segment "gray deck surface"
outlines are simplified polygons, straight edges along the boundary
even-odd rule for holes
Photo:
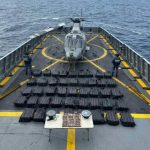
[[[108,125],[103,125],[95,126],[90,132],[90,141],[87,140],[87,135],[86,131],[82,130],[76,130],[76,149],[79,150],[128,150],[126,149],[134,150],[149,149],[150,145],[149,138],[150,140],[150,120],[144,119],[135,119],[136,127],[132,128],[127,128],[120,125],[115,127]],[[17,117],[0,117],[0,150],[16,150],[14,149],[23,150],[58,150],[62,150],[66,149],[67,131],[65,130],[54,130],[52,133],[52,140],[51,145],[48,141],[48,130],[44,129],[44,124],[32,122],[28,123],[19,123]],[[50,36],[42,46],[33,56],[33,64],[35,68],[41,70],[47,66],[55,62],[54,60],[50,60],[46,58],[41,54],[41,50],[47,46],[47,55],[51,56],[54,58],[58,59],[65,55],[64,51],[63,46],[57,39],[52,36]],[[124,98],[129,108],[129,112],[134,113],[150,113],[150,106],[138,97],[117,83],[118,87],[117,88],[124,94]],[[21,92],[28,86],[24,85],[17,90],[0,101],[0,110],[12,111],[23,111],[25,108],[18,108],[14,106],[14,103],[21,94]],[[89,45],[91,49],[84,55],[90,60],[102,55],[103,54],[102,49],[98,47],[98,46],[102,46],[106,49],[108,48],[102,41],[99,37],[98,37],[91,41]],[[125,83],[127,86],[131,85],[137,89],[141,89],[129,75],[124,70],[120,70],[118,79]],[[112,55],[109,51],[106,57],[95,62],[96,64],[101,66],[107,71],[111,71],[112,67],[111,63],[112,59]],[[97,69],[89,63],[77,62],[75,69],[79,71],[88,69],[94,74],[96,73]],[[22,68],[13,80],[13,83],[9,87],[9,89],[23,81],[28,78],[25,74],[24,68]],[[69,63],[58,63],[51,68],[51,71],[61,71],[69,69]],[[60,35],[56,34],[57,37],[64,41],[65,34]],[[95,36],[95,34],[88,34],[87,37],[88,40]],[[62,108],[58,111],[63,111]],[[95,46],[93,44],[99,45]]]
[[[145,102],[123,87],[119,84],[117,83],[118,87],[117,88],[124,94],[124,98],[127,104],[130,109],[130,112],[139,113],[150,113],[150,107]],[[46,54],[53,57],[54,58],[58,59],[65,55],[62,43],[52,36],[50,36],[42,46],[42,48],[43,48],[47,47]],[[0,109],[2,109],[6,110],[7,109],[12,110],[16,110],[19,108],[14,107],[14,102],[20,95],[21,91],[23,91],[23,89],[26,89],[26,85],[23,86],[11,94],[9,95],[1,101],[0,102]],[[102,55],[103,53],[102,49],[96,46],[102,46],[102,47],[107,48],[99,37],[98,37],[89,43],[91,50],[86,53],[85,56],[89,59],[91,60],[96,58]],[[56,60],[50,60],[44,57],[41,53],[41,49],[38,49],[36,53],[32,56],[33,58],[33,63],[32,65],[37,69],[42,69],[51,64]],[[111,61],[113,60],[112,55],[109,50],[108,53],[106,57],[95,62],[98,66],[99,65],[107,71],[111,73],[112,67]],[[119,71],[119,75],[118,79],[125,83],[126,85],[135,87],[135,81],[128,77],[128,75],[122,69]],[[77,71],[89,69],[93,74],[95,74],[97,69],[89,63],[84,63],[79,61],[76,65],[75,69]],[[29,77],[25,75],[25,70],[26,69],[22,68],[19,73],[20,73],[11,85],[11,88],[15,85],[21,81],[23,81]],[[69,68],[69,64],[67,63],[58,63],[51,68],[51,71],[59,71],[68,70]],[[56,34],[58,35],[53,35],[59,38],[63,41],[64,41],[65,34],[59,35],[61,34]],[[95,37],[95,34],[88,34],[87,37],[87,41],[92,38]],[[139,89],[139,86],[135,88]],[[93,44],[94,44],[98,45],[94,46]]]
[[[92,128],[90,131],[90,141],[87,140],[87,133],[85,129],[76,130],[76,149],[79,150],[100,150],[98,149],[105,150],[125,150],[130,149],[134,150],[149,149],[150,145],[149,139],[150,137],[149,133],[150,131],[150,120],[135,119],[137,126],[133,128],[126,128],[120,125],[115,127],[113,126],[105,125],[95,126],[93,130]],[[18,118],[2,118],[1,116],[0,121],[0,149],[3,150],[16,150],[14,149],[23,150],[60,150],[58,149],[64,150],[66,149],[67,137],[66,138],[67,130],[62,129],[57,129],[52,131],[52,134],[51,143],[49,143],[48,138],[48,130],[43,128],[43,124],[31,123],[18,123]]]

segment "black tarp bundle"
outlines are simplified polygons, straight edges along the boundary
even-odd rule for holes
[[[42,96],[44,93],[44,89],[40,87],[36,86],[37,87],[33,88],[32,93],[34,96]]]
[[[47,97],[45,96],[38,99],[38,105],[39,107],[43,107],[48,108],[50,105],[50,97]]]
[[[15,106],[18,107],[25,107],[27,100],[27,98],[25,97],[20,96],[18,99],[17,97],[17,99],[14,103]]]
[[[122,125],[128,127],[134,127],[136,125],[132,116],[128,113],[121,113],[121,117],[120,120]]]
[[[107,112],[106,115],[106,120],[109,125],[119,125],[119,120],[116,113],[111,111],[112,112]]]
[[[22,114],[19,120],[19,122],[27,122],[32,121],[34,113],[35,110],[31,108],[26,108]]]
[[[105,124],[106,120],[105,122],[104,114],[101,112],[99,111],[101,110],[92,110],[91,113],[92,111],[93,122],[95,125],[104,124]]]
[[[56,87],[52,86],[45,89],[45,94],[48,96],[52,96],[56,94]]]
[[[47,86],[48,82],[48,80],[46,78],[42,77],[40,78],[38,78],[37,81],[37,85],[42,86]]]
[[[31,96],[27,101],[27,107],[29,107],[34,108],[36,105],[38,101],[38,97],[36,96]]]
[[[42,71],[38,69],[32,69],[32,75],[37,77],[42,75]]]
[[[37,85],[36,79],[35,78],[31,78],[27,83],[27,86],[33,86]]]
[[[31,87],[27,87],[26,89],[22,91],[22,95],[25,96],[30,96],[32,93],[32,88]]]
[[[46,117],[45,113],[46,115],[46,110],[43,108],[37,108],[35,112],[34,111],[34,115],[33,120],[37,122],[44,122],[45,120],[45,115]]]

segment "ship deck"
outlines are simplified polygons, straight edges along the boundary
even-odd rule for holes
[[[25,74],[25,68],[21,67],[8,83],[1,88],[3,92],[0,102],[0,138],[1,136],[0,146],[1,150],[17,149],[22,150],[27,149],[42,149],[44,150],[49,149],[53,150],[64,149],[76,149],[81,150],[85,149],[90,150],[96,150],[100,149],[104,150],[114,149],[118,150],[131,149],[141,150],[144,146],[145,150],[150,146],[149,141],[150,108],[149,103],[150,96],[149,91],[142,88],[142,79],[134,77],[134,71],[131,69],[125,68],[126,61],[122,59],[122,63],[120,68],[118,77],[109,77],[112,69],[112,60],[116,52],[115,51],[104,38],[103,36],[95,33],[87,33],[87,45],[91,48],[84,55],[82,59],[75,63],[70,64],[65,58],[65,53],[63,48],[65,33],[63,32],[60,34],[51,34],[44,40],[38,48],[34,49],[31,55],[33,61],[32,63],[33,71],[39,70],[43,72],[50,70],[53,77],[43,76],[49,81],[50,78],[55,78],[59,80],[65,77],[65,82],[63,86],[57,85],[56,86],[61,88],[60,92],[67,88],[68,95],[60,93],[50,97],[61,98],[61,102],[65,102],[66,98],[69,97],[70,99],[85,100],[89,102],[94,99],[99,100],[102,104],[105,99],[113,101],[113,108],[109,110],[102,108],[97,108],[91,109],[92,112],[100,110],[101,113],[113,112],[120,113],[125,112],[121,110],[118,110],[116,104],[119,100],[123,102],[129,110],[124,111],[130,113],[134,118],[136,125],[134,128],[128,127],[123,127],[121,123],[117,126],[112,126],[107,124],[99,125],[95,125],[93,129],[90,132],[90,141],[87,140],[86,131],[79,129],[73,129],[73,132],[68,131],[61,129],[59,129],[52,131],[52,140],[49,144],[48,137],[48,130],[44,128],[44,123],[42,123],[31,121],[27,123],[19,122],[19,118],[20,116],[27,106],[17,107],[14,104],[17,100],[23,97],[21,93],[28,88],[27,83],[31,78]],[[103,92],[103,96],[88,94],[88,96],[83,92],[84,96],[71,94],[75,96],[69,96],[69,89],[88,91],[96,91]],[[82,108],[66,108],[63,103],[62,107],[50,109],[56,109],[57,113],[64,112],[81,112]],[[93,86],[89,84],[89,81],[98,80],[96,79],[103,78],[103,83],[102,87],[98,87],[97,83]],[[78,79],[79,84],[74,86],[66,84],[73,80],[75,80]],[[40,89],[46,91],[49,85],[44,86],[34,86]],[[120,94],[117,99],[113,98],[113,90]],[[114,86],[113,87],[109,86],[105,87],[108,81],[113,82]],[[31,108],[37,109],[39,106],[38,102]],[[31,77],[38,79],[44,75],[37,76],[39,77],[33,76]],[[37,98],[46,97],[45,94],[39,97]],[[88,77],[83,75],[89,73]],[[51,107],[50,105],[47,109]],[[85,107],[86,109],[90,107]]]

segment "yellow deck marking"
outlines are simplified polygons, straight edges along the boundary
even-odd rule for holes
[[[150,119],[150,114],[137,114],[133,113],[135,114],[131,114],[133,118],[138,119]]]
[[[20,117],[22,113],[23,112],[0,112],[0,117]]]
[[[136,81],[140,84],[142,88],[148,88],[146,84],[144,83],[142,79],[136,79]],[[150,90],[146,90],[146,91],[150,96]]]
[[[59,60],[61,62],[67,62],[65,63],[69,62],[65,60],[61,60],[50,56],[46,54],[46,49],[47,51],[48,47],[44,47],[46,48],[43,48],[41,52],[43,56],[50,60],[53,60],[58,61]]]
[[[75,137],[76,137],[75,129],[68,129],[67,136],[67,144],[66,149],[69,150],[75,150],[75,139],[76,141]]]
[[[87,40],[87,45],[89,43],[98,37],[98,35],[96,35],[88,41]]]
[[[53,35],[51,36],[58,40],[61,44],[64,44],[64,42],[59,38]]]
[[[148,87],[142,79],[136,79],[137,83],[143,88],[148,88]],[[105,44],[111,49],[113,49],[112,51],[114,54],[118,52],[115,50],[114,49],[108,42],[107,41],[103,36],[99,36],[102,37]],[[128,69],[129,73],[134,77],[138,77],[138,76],[133,69]],[[122,64],[126,67],[130,67],[127,62],[123,61],[122,60]],[[150,96],[150,90],[146,90],[146,91]],[[124,59],[122,57],[119,58]]]
[[[67,150],[75,150],[75,129],[68,129],[67,142]],[[0,115],[0,117],[19,117],[21,116],[23,112],[10,112],[12,111],[2,112],[1,110]],[[150,119],[150,114],[143,114],[131,113],[131,116],[135,119]],[[119,119],[121,116],[118,112],[117,115]],[[60,114],[64,114],[64,112],[60,112]]]
[[[115,77],[113,77],[114,80],[124,87],[129,91],[131,92],[138,97],[143,100],[150,104],[150,99],[146,97],[146,96],[141,93],[141,94],[138,93],[134,90],[132,90],[134,89],[128,86],[123,82]],[[106,72],[107,71],[95,63],[89,60],[85,57],[84,57],[88,62],[100,71],[102,72]]]
[[[0,83],[0,87],[4,86],[11,78],[12,77],[5,77]]]
[[[67,142],[66,145],[67,143],[66,148],[68,150],[75,150],[75,129],[68,129],[67,132]],[[60,114],[64,115],[64,112],[60,112]]]
[[[89,61],[97,61],[101,59],[102,59],[107,56],[107,51],[104,47],[94,44],[90,44],[96,47],[101,48],[103,51],[103,53],[100,57],[93,59],[87,61],[87,60],[80,61],[80,63],[85,63]],[[43,48],[41,52],[43,56],[50,60],[53,60],[58,61],[58,60],[63,63],[69,63],[69,61],[65,60],[61,60],[57,58],[55,58],[51,56],[47,55],[46,50],[47,52],[48,47],[44,47],[46,48]]]
[[[17,65],[19,66],[14,67],[10,74],[13,75],[15,75],[20,69],[20,67],[24,65],[24,61],[22,61]],[[10,77],[5,77],[0,83],[0,87],[3,87],[6,83],[7,85],[8,81],[12,78]],[[33,48],[33,52],[32,50],[33,54],[35,53],[37,49],[36,48],[37,48],[41,45],[39,44],[38,44],[34,50]]]
[[[60,58],[60,60],[58,60],[48,66],[41,70],[44,71],[50,68],[60,62],[61,62],[62,58],[63,59],[65,58],[64,57]]]
[[[99,57],[91,60],[89,61],[97,61],[107,56],[107,51],[104,47],[94,44],[90,44],[96,47],[101,48],[103,50],[103,54]],[[85,60],[84,62],[86,62]]]
[[[35,66],[32,66],[32,68],[35,68]]]
[[[106,70],[96,64],[85,57],[84,57],[87,61],[88,62],[98,69],[102,72],[106,72]]]
[[[30,80],[28,79],[25,80],[21,82],[20,83],[21,86],[28,82]]]

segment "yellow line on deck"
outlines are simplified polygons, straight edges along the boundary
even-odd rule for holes
[[[0,100],[1,100],[16,90],[20,87],[27,83],[29,80],[30,79],[27,79],[21,82],[13,88],[4,93],[5,94],[0,95]],[[55,62],[44,68],[42,71],[46,71],[45,70],[50,68],[61,61],[64,57],[60,58],[60,60],[58,60]]]
[[[50,60],[53,60],[58,61],[59,60],[61,62],[65,62],[65,63],[69,62],[65,60],[61,60],[57,58],[52,57],[46,54],[46,49],[47,51],[48,47],[44,47],[46,48],[43,48],[41,52],[43,56]]]
[[[136,92],[138,91],[132,90],[134,89],[128,86],[123,82],[117,78],[116,77],[112,77],[114,80],[124,87],[129,91],[131,92],[138,97],[143,100],[150,104],[150,99],[146,97],[146,96],[141,93]],[[107,71],[95,63],[89,60],[85,57],[84,57],[88,62],[100,71],[102,72],[106,72]]]
[[[103,72],[106,72],[106,70],[96,64],[90,60],[83,56],[87,61],[88,62],[98,69]]]
[[[87,45],[89,43],[98,37],[98,35],[95,36],[88,41],[87,40]]]
[[[132,114],[131,114],[133,118],[138,119],[150,119],[150,114],[138,114],[134,113]]]
[[[75,133],[75,129],[71,128],[73,129],[67,129],[67,138],[66,149],[69,150],[75,150],[75,140],[76,136]],[[60,114],[64,115],[64,112],[60,112]]]
[[[12,77],[5,77],[0,83],[0,87],[4,86],[11,78]]]
[[[75,129],[68,129],[67,136],[67,150],[75,150],[75,139],[76,135],[75,133]],[[2,112],[1,110],[0,115],[0,117],[19,117],[21,116],[23,112],[14,112],[8,111],[4,112],[6,111]],[[131,113],[131,116],[135,119],[150,119],[150,114],[143,114]],[[120,118],[120,114],[116,114],[118,115],[118,118]],[[64,112],[59,112],[62,114],[64,114]]]
[[[0,112],[0,117],[20,117],[22,113],[23,112]]]
[[[143,88],[148,88],[148,87],[145,82],[141,79],[136,79],[137,83]],[[103,37],[103,41],[104,41],[107,46],[111,49],[112,49],[114,50],[110,50],[115,54],[118,52],[115,50],[114,49],[109,43],[109,41],[108,43],[106,39],[104,39],[104,37],[102,36],[99,37]],[[128,69],[129,73],[135,78],[138,77],[138,76],[134,70],[132,69]],[[125,67],[129,68],[127,67],[130,67],[126,61],[122,61],[122,63]],[[150,90],[146,90],[147,94],[149,94],[150,96]],[[120,57],[122,60],[124,59],[120,56]]]
[[[76,142],[75,144],[76,140],[76,136],[75,129],[68,129],[67,136],[67,144],[66,149],[69,150],[75,150],[75,146]]]
[[[14,67],[10,74],[11,75],[15,75],[20,69],[20,67],[24,65],[24,61],[22,61],[15,67]],[[9,77],[5,77],[0,83],[0,87],[3,87],[6,83],[7,85],[8,81],[12,78],[8,76]],[[36,48],[37,48],[41,45],[39,43],[35,48],[35,49],[32,50],[33,53],[35,53],[37,49]]]
[[[41,70],[44,71],[50,68],[56,64],[62,62],[60,61],[64,59],[64,57],[60,58],[60,60],[58,60],[48,66]]]
[[[64,44],[64,42],[59,38],[53,35],[51,36],[58,40],[61,44]]]

